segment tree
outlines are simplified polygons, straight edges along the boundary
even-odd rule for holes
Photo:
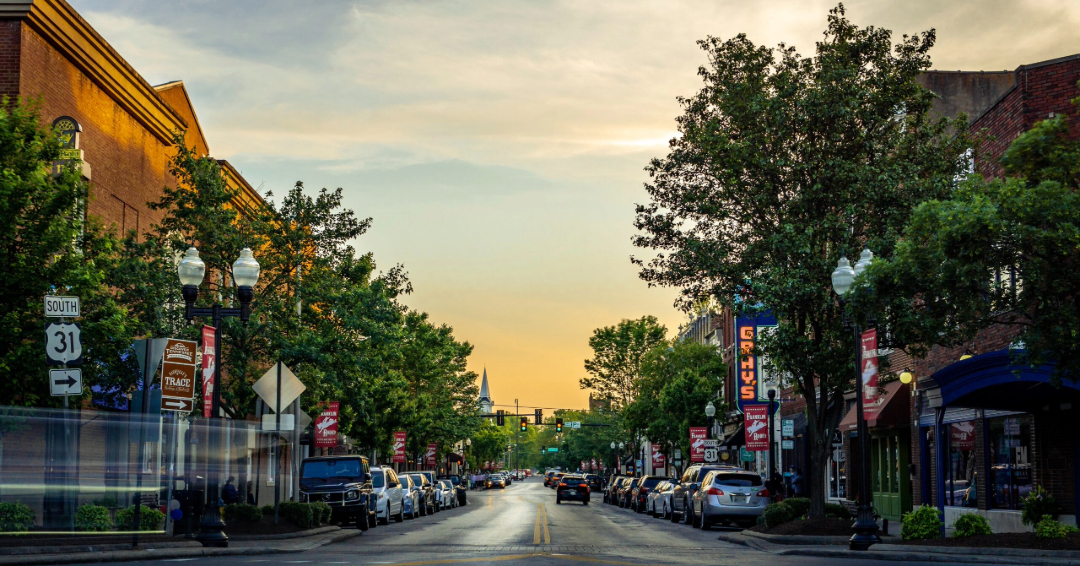
[[[644,316],[639,319],[622,321],[617,325],[596,329],[588,342],[594,353],[593,358],[585,361],[585,369],[591,376],[580,379],[581,389],[594,389],[600,398],[609,401],[614,408],[626,407],[636,397],[642,362],[646,354],[666,338],[666,329],[654,316]]]
[[[865,276],[874,293],[859,296],[863,308],[876,310],[880,319],[888,322],[895,344],[921,356],[932,345],[953,346],[969,341],[981,330],[994,325],[1015,325],[1028,364],[1055,362],[1056,378],[1080,376],[1080,272],[1077,265],[1080,234],[1080,142],[1070,136],[1069,120],[1064,114],[1038,122],[1015,140],[1000,158],[1007,178],[990,180],[974,174],[946,199],[928,201],[916,207],[893,257],[872,265]]]
[[[721,353],[715,346],[677,339],[656,347],[648,354],[642,367],[642,377],[638,397],[623,412],[628,429],[641,431],[652,443],[662,445],[668,450],[677,448],[689,454],[689,427],[706,425],[705,406],[717,398],[727,372]],[[724,412],[723,403],[718,403],[718,412]]]
[[[680,99],[685,113],[677,119],[681,136],[671,140],[669,155],[651,161],[646,188],[652,202],[637,207],[635,246],[658,252],[648,261],[632,258],[649,284],[681,287],[681,307],[707,296],[751,314],[769,309],[780,323],[775,332],[761,338],[753,353],[766,355],[806,399],[811,462],[807,483],[811,488],[811,517],[824,516],[823,476],[830,448],[823,435],[839,423],[843,391],[852,385],[854,345],[828,277],[842,254],[852,256],[865,246],[889,258],[912,208],[921,201],[948,196],[963,165],[961,157],[969,146],[965,119],[932,121],[929,112],[934,95],[914,82],[918,74],[931,66],[928,53],[936,38],[933,30],[892,43],[889,30],[857,27],[846,20],[842,4],[830,12],[824,39],[816,44],[816,56],[804,59],[786,44],[774,49],[756,46],[741,34],[727,41],[711,37],[698,43],[708,54],[709,64],[699,70],[705,86],[693,97]]]
[[[115,265],[118,241],[92,217],[86,218],[88,189],[77,160],[68,161],[55,172],[54,163],[60,163],[62,147],[54,132],[41,124],[37,103],[13,102],[5,97],[0,105],[0,235],[0,262],[6,271],[0,281],[0,373],[4,376],[0,394],[0,405],[56,406],[60,399],[50,395],[45,350],[43,299],[44,295],[73,295],[82,298],[80,323],[84,356],[82,369],[85,395],[93,384],[106,387],[132,377],[122,356],[130,344],[131,330],[127,316],[108,291],[109,277]]]

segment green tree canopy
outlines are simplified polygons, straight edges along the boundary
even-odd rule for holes
[[[665,341],[667,330],[654,316],[644,316],[638,319],[622,321],[616,325],[596,329],[588,344],[593,351],[593,358],[585,361],[585,369],[591,375],[580,380],[581,389],[595,389],[598,398],[608,401],[615,409],[630,404],[636,396],[641,373],[641,368],[645,355],[657,345]]]
[[[968,144],[965,121],[931,120],[929,113],[934,95],[914,82],[930,65],[929,51],[936,39],[933,30],[893,42],[891,31],[873,27],[859,28],[846,19],[842,5],[830,12],[827,28],[814,57],[804,58],[786,44],[774,49],[758,46],[741,34],[727,41],[712,37],[700,42],[710,62],[698,71],[705,85],[695,96],[680,99],[684,112],[678,119],[680,136],[671,141],[669,154],[650,163],[649,202],[637,207],[635,245],[657,252],[651,259],[635,259],[644,281],[681,288],[683,307],[707,295],[751,313],[767,308],[778,318],[779,328],[760,341],[755,353],[765,354],[807,400],[809,421],[811,516],[822,516],[828,444],[822,435],[839,421],[843,391],[851,385],[854,344],[830,284],[830,274],[842,255],[854,256],[864,245],[889,258],[914,205],[950,194]]]

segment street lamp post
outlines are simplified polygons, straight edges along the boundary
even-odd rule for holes
[[[182,287],[182,295],[185,301],[185,318],[190,322],[196,317],[210,317],[214,328],[215,353],[221,351],[221,321],[227,317],[237,317],[246,323],[250,316],[250,305],[254,295],[253,288],[258,280],[260,267],[249,248],[244,248],[233,265],[233,279],[237,287],[237,297],[240,302],[240,308],[225,308],[218,304],[208,307],[194,307],[205,273],[205,265],[198,255],[198,250],[191,246],[176,268]],[[206,547],[228,547],[228,538],[223,531],[225,525],[221,518],[219,504],[219,480],[217,466],[212,464],[207,471],[206,513],[201,518],[197,539]],[[212,378],[211,425],[207,450],[208,460],[216,455],[221,445],[219,415],[221,404],[220,392],[222,357],[217,354]]]
[[[777,393],[775,388],[769,388],[767,392],[768,398],[768,419],[770,446],[768,454],[769,455],[768,468],[768,478],[771,480],[776,472],[776,449],[777,443],[774,437],[774,411],[773,407]],[[779,492],[782,486],[778,485],[775,489]]]
[[[625,448],[625,443],[620,441],[618,447],[619,449],[617,455],[617,469],[620,473],[622,470],[622,454]]]
[[[711,400],[709,401],[705,408],[705,413],[708,419],[707,439],[712,438],[713,434],[712,434],[714,426],[714,419],[716,412],[716,408]]]
[[[866,550],[873,544],[880,543],[881,539],[877,536],[878,526],[873,517],[870,490],[870,463],[867,425],[864,417],[863,388],[861,372],[861,332],[857,322],[848,318],[845,313],[845,322],[850,321],[850,326],[853,332],[855,345],[855,366],[857,438],[858,438],[860,466],[859,477],[859,499],[856,522],[854,526],[855,534],[850,538],[849,546],[850,550]],[[833,290],[840,297],[841,305],[844,305],[844,297],[852,288],[855,278],[872,262],[873,254],[869,249],[864,249],[854,269],[845,256],[840,259],[836,268],[831,274]]]

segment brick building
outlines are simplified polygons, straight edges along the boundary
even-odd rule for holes
[[[90,189],[87,216],[96,217],[119,234],[133,230],[142,234],[161,219],[162,211],[151,210],[146,203],[159,200],[163,187],[176,184],[167,164],[176,151],[174,136],[182,134],[185,144],[201,156],[209,156],[210,149],[183,81],[151,86],[128,62],[64,0],[0,0],[0,95],[38,101],[41,119],[67,135],[66,150],[81,158]],[[146,485],[158,482],[167,460],[160,425],[155,426],[145,462],[137,462],[135,446],[128,431],[136,425],[136,417],[116,408],[89,406],[66,417],[34,418],[26,434],[11,436],[0,447],[0,475],[5,478],[4,501],[14,498],[30,504],[39,520],[52,527],[65,528],[75,505],[113,496],[124,505],[138,475],[153,472]],[[240,485],[260,477],[260,484],[252,487],[261,504],[271,500],[276,470],[270,468],[266,449],[258,449],[251,423],[234,422],[224,472],[238,476]],[[232,204],[245,211],[264,204],[260,196],[227,161],[218,160],[228,180],[241,194]],[[49,497],[73,482],[80,486],[77,497]],[[189,459],[181,441],[176,473],[183,476]],[[75,437],[60,444],[63,429],[55,424],[67,419]],[[289,479],[291,469],[285,463],[280,473]],[[180,437],[192,426],[180,424]],[[74,472],[65,462],[78,462]],[[146,498],[153,488],[141,490]],[[9,489],[13,480],[20,488]]]

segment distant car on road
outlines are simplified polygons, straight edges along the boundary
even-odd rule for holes
[[[439,479],[444,479],[449,481],[454,485],[459,507],[467,504],[467,494],[468,490],[464,480],[460,476],[451,474],[449,475],[439,476]]]
[[[442,509],[451,509],[457,507],[457,495],[453,485],[449,480],[437,480],[435,487],[437,498],[437,505]]]
[[[488,489],[492,489],[497,487],[503,489],[507,486],[506,481],[501,475],[497,474],[489,475],[485,483],[485,487]]]
[[[420,515],[426,515],[433,514],[437,511],[437,507],[435,497],[435,487],[423,473],[415,472],[409,474],[414,483],[419,489],[421,495],[420,500]]]
[[[618,475],[612,475],[604,489],[604,493],[603,498],[605,503],[614,504],[616,503],[617,493],[618,489],[624,478],[624,476]]]
[[[640,481],[640,478],[628,478],[628,481],[624,481],[619,490],[618,498],[619,506],[623,508],[630,508],[632,493]]]
[[[422,504],[424,497],[422,489],[416,484],[412,480],[408,474],[403,474],[399,477],[403,495],[403,512],[406,519],[414,519],[423,511],[426,515],[426,510]]]
[[[400,481],[394,470],[388,467],[376,467],[371,470],[373,492],[377,501],[376,508],[376,515],[380,523],[388,525],[392,517],[399,522],[404,521],[404,499]]]
[[[556,488],[556,503],[560,504],[565,500],[572,500],[581,501],[584,505],[588,505],[590,498],[590,490],[585,477],[580,475],[564,475]]]
[[[645,511],[652,516],[659,518],[667,518],[670,511],[670,497],[673,490],[673,483],[670,479],[661,482],[648,494]]]
[[[770,500],[770,495],[762,479],[758,474],[737,469],[712,471],[707,474],[692,499],[692,511],[691,515],[694,519],[692,525],[696,528],[708,529],[711,525],[718,523],[726,526],[734,522],[748,524],[753,524],[763,513]]]
[[[589,484],[590,492],[594,493],[603,491],[603,485],[602,480],[599,475],[595,474],[585,474],[585,478],[588,484]]]

